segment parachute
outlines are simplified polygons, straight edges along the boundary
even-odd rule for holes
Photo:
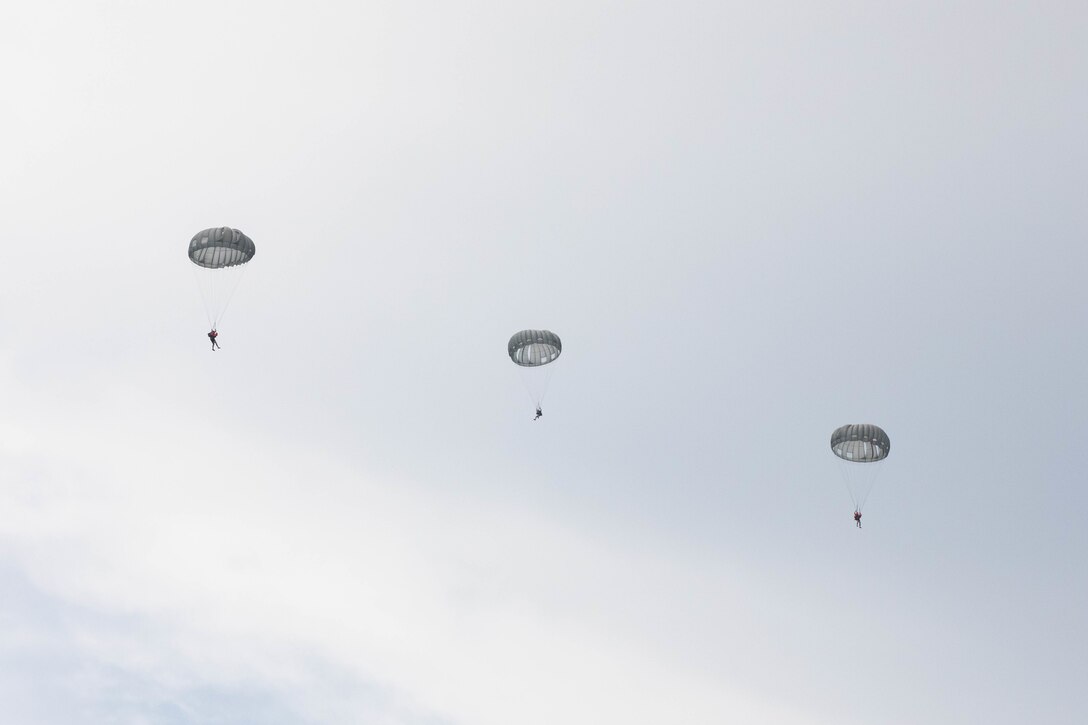
[[[878,426],[870,424],[848,424],[838,428],[832,433],[830,445],[834,455],[840,459],[843,480],[857,511],[861,511],[874,485],[881,468],[880,463],[887,458],[890,451],[890,439],[883,429]]]
[[[199,268],[194,271],[210,327],[215,330],[227,309],[244,272],[245,266],[256,253],[254,242],[239,230],[228,227],[206,229],[195,235],[190,242],[188,252],[189,259]]]
[[[508,344],[508,350],[511,360],[516,364],[523,367],[536,367],[548,364],[556,360],[562,352],[562,344],[558,335],[547,330],[523,330],[513,335]]]
[[[535,405],[539,408],[547,391],[553,369],[550,365],[559,357],[562,351],[562,343],[558,335],[548,330],[527,329],[515,333],[510,339],[508,345],[508,353],[511,360],[520,368],[521,376],[527,392]]]

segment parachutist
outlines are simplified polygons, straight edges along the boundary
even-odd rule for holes
[[[229,227],[214,227],[199,232],[189,241],[188,256],[193,264],[201,269],[195,275],[211,331],[208,335],[213,351],[220,347],[216,339],[216,327],[221,321],[244,271],[256,252],[254,242],[239,230]]]
[[[841,468],[844,482],[854,506],[854,518],[857,528],[861,528],[861,510],[864,505],[882,464],[889,454],[891,442],[886,432],[878,426],[871,424],[849,424],[837,428],[831,435],[830,446],[833,453],[844,464]]]
[[[544,398],[551,371],[547,366],[553,363],[561,355],[562,343],[558,335],[548,330],[527,329],[515,333],[510,339],[508,345],[508,354],[513,363],[523,369],[523,381],[532,404],[536,406],[534,421],[540,419],[543,415],[541,405]],[[543,373],[539,368],[546,368]]]

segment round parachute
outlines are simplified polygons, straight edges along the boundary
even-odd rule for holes
[[[205,229],[195,235],[189,243],[188,256],[193,263],[206,269],[218,269],[236,266],[248,262],[255,254],[255,246],[252,240],[239,230],[227,227]]]
[[[562,351],[562,344],[558,335],[547,330],[536,330],[528,329],[515,333],[510,339],[508,345],[508,355],[514,363],[523,367],[539,367],[555,361],[560,355]]]
[[[549,385],[554,366],[549,365],[559,357],[562,351],[562,344],[559,336],[548,330],[527,329],[515,333],[508,342],[508,356],[519,368],[519,376],[525,386],[527,393],[537,408],[537,418],[541,416],[540,407]]]
[[[832,434],[830,443],[832,451],[840,461],[840,468],[844,483],[858,513],[862,510],[882,467],[879,463],[886,459],[890,451],[890,439],[883,429],[873,424],[849,424],[836,429]]]
[[[831,436],[831,448],[835,455],[848,462],[867,463],[880,461],[886,458],[890,451],[890,440],[887,434],[880,427],[870,424],[849,424],[836,429]]]
[[[196,234],[189,243],[188,257],[199,269],[193,268],[210,327],[215,330],[224,315],[249,261],[255,256],[255,243],[241,231],[228,227],[207,228]]]

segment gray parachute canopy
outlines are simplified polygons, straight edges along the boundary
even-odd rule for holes
[[[194,236],[189,245],[188,255],[191,261],[201,267],[212,269],[231,267],[248,262],[255,254],[255,246],[252,240],[239,230],[226,227],[204,229]]]
[[[887,457],[890,451],[890,440],[887,434],[880,427],[870,424],[849,424],[836,429],[831,436],[831,448],[835,455],[846,461],[864,463],[881,461]]]
[[[562,350],[562,344],[558,335],[547,330],[538,330],[528,329],[515,333],[510,339],[508,346],[508,353],[512,361],[516,364],[523,367],[535,367],[545,365],[552,362],[558,358]]]

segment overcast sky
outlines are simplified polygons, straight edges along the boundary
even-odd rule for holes
[[[0,296],[0,708],[7,723],[361,723],[365,725],[624,725],[1079,724],[1088,720],[1087,446],[1088,6],[1083,2],[360,2],[38,1],[0,7],[0,220],[5,228]],[[213,225],[241,228],[258,246],[211,352],[187,240]],[[858,532],[827,440],[836,426],[872,422],[889,432],[893,446]],[[515,330],[551,328],[565,343],[538,423],[504,346]]]

